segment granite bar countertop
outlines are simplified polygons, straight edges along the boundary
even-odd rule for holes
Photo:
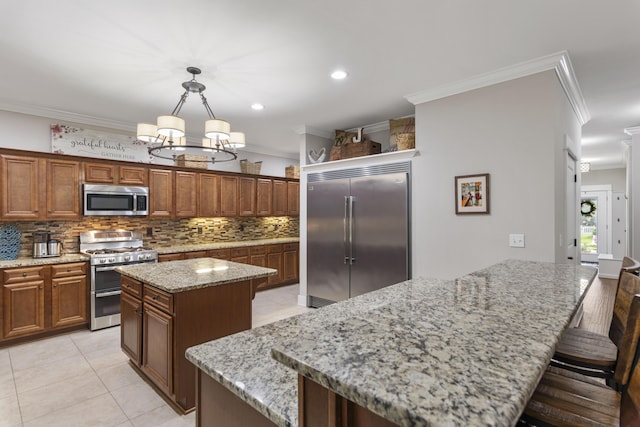
[[[517,419],[550,359],[559,337],[568,324],[596,273],[595,268],[509,260],[455,280],[414,279],[297,316],[190,348],[186,354],[186,358],[279,426],[298,426],[297,377],[298,372],[400,425],[513,425]]]
[[[13,260],[6,260],[0,261],[0,269],[19,267],[27,267],[45,265],[59,264],[63,263],[80,262],[88,261],[90,256],[83,254],[77,253],[75,254],[67,254],[56,257],[32,258],[28,257],[20,258]]]
[[[170,293],[176,293],[213,286],[265,277],[277,274],[277,270],[217,259],[211,258],[195,258],[197,259],[182,260],[163,263],[146,263],[117,267],[116,271],[124,275],[140,281]]]
[[[203,243],[197,244],[173,245],[166,247],[154,247],[159,254],[164,254],[184,252],[190,252],[204,250],[208,250],[230,248],[265,245],[289,243],[299,243],[299,237],[288,237],[286,238],[258,239],[254,240],[218,242]]]

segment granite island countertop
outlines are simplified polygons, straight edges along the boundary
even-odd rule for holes
[[[399,425],[513,425],[517,419],[550,359],[559,337],[566,327],[596,274],[596,269],[581,266],[509,260],[455,280],[414,279],[275,323],[193,347],[187,350],[186,358],[279,426],[298,426],[297,378],[298,372]]]
[[[116,271],[122,274],[167,292],[172,293],[184,292],[190,290],[265,277],[277,274],[278,270],[211,258],[195,258],[197,259],[182,260],[163,263],[146,263],[117,267]]]
[[[191,252],[203,250],[207,250],[231,248],[265,245],[291,243],[299,243],[299,237],[285,237],[283,238],[260,239],[250,240],[218,242],[213,242],[193,244],[189,244],[173,245],[165,247],[153,247],[160,254],[165,254],[185,252]]]

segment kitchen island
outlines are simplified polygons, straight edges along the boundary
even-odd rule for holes
[[[132,366],[172,402],[178,411],[185,413],[195,409],[195,368],[183,357],[188,347],[251,328],[251,280],[276,274],[276,270],[210,258],[198,258],[164,263],[140,264],[120,267],[116,270],[122,274],[121,315],[121,345],[124,352],[129,356]]]
[[[187,349],[187,358],[198,367],[199,400],[196,419],[201,426],[220,418],[230,427],[251,411],[259,421],[252,425],[305,426],[310,418],[318,425],[330,425],[340,418],[349,420],[350,425],[484,425],[505,426],[514,425],[549,361],[561,334],[570,323],[596,273],[594,268],[571,265],[509,260],[454,280],[414,279],[292,318]]]

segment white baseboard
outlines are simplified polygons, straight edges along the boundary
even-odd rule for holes
[[[298,305],[306,307],[307,305],[307,297],[308,296],[299,294],[298,297]]]
[[[598,275],[599,278],[612,279],[617,280],[619,275],[602,273]]]

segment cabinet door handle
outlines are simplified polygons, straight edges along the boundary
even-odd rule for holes
[[[23,272],[22,275],[23,277],[27,277],[27,273],[25,272]]]
[[[52,210],[49,210],[46,212],[51,213],[52,213]]]
[[[41,284],[38,288],[39,290],[43,290],[43,286]]]
[[[68,267],[66,271],[69,272],[72,270],[69,268]]]
[[[153,299],[154,301],[158,299],[158,296],[157,295],[153,295],[152,297],[152,301]]]
[[[54,283],[53,288],[57,288],[57,284],[55,284]]]

